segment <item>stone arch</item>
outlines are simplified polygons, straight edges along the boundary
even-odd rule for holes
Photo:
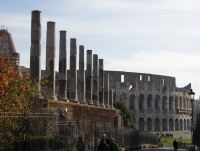
[[[148,95],[147,100],[147,109],[150,110],[152,109],[152,95]]]
[[[147,131],[152,131],[152,119],[149,117],[147,120]]]
[[[183,130],[183,121],[184,120],[180,119],[180,130]]]
[[[161,96],[157,95],[155,97],[155,110],[160,110],[159,105],[160,97]]]
[[[144,119],[145,118],[141,117],[139,118],[139,122],[138,126],[139,124],[139,129],[140,131],[144,131]]]
[[[135,95],[133,93],[130,97],[130,109],[134,109],[135,101]]]
[[[178,119],[175,119],[175,131],[178,131],[179,130],[178,125]]]
[[[155,131],[160,131],[160,122],[159,118],[156,118],[155,121]]]
[[[183,106],[182,105],[182,98],[180,97],[179,103],[179,107],[181,110]]]
[[[169,98],[169,110],[172,111],[173,111],[173,97],[171,95]]]
[[[126,94],[124,93],[120,93],[120,101],[125,102],[126,102]]]
[[[186,119],[182,120],[184,121],[183,127],[184,125],[183,130],[186,130]]]
[[[169,120],[169,130],[172,131],[173,131],[173,119],[171,117]]]
[[[167,119],[165,118],[163,118],[162,123],[162,131],[167,131]]]
[[[144,96],[145,95],[141,94],[139,96],[139,110],[145,109],[144,108]]]
[[[163,111],[167,111],[167,97],[165,96],[163,96],[162,103],[162,109]]]

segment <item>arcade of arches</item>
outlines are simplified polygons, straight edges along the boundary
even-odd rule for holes
[[[138,124],[138,128],[142,131],[166,131],[170,130],[174,131],[183,130],[188,130],[190,129],[191,121],[190,117],[191,111],[191,105],[189,99],[184,97],[162,96],[156,95],[154,96],[150,94],[145,96],[144,94],[139,94],[139,96],[135,96],[134,94],[131,94],[129,100],[129,106],[132,111],[137,114],[137,117],[135,117],[136,123]],[[122,93],[121,102],[126,97],[125,93]],[[138,98],[139,102],[136,102],[136,98]]]

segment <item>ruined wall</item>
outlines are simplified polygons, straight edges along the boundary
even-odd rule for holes
[[[1,36],[0,37],[0,51],[3,51],[5,54],[6,58],[13,58],[16,60],[14,60],[16,64],[18,64],[20,60],[20,54],[16,52],[14,44],[12,38],[11,34],[5,29],[1,29],[0,32],[3,35]]]
[[[109,74],[110,78],[110,89],[112,89],[115,94],[117,100],[120,100],[126,103],[126,105],[130,108],[134,115],[135,121],[139,129],[143,131],[156,131],[179,130],[186,130],[190,129],[191,122],[190,124],[191,105],[189,99],[188,92],[191,88],[191,84],[190,84],[183,88],[176,87],[176,81],[175,77],[142,73],[127,72],[119,71],[105,71],[105,73]]]

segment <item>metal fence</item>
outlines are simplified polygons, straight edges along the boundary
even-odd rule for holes
[[[102,122],[97,121],[93,120],[75,120],[69,121],[64,118],[60,118],[58,115],[54,116],[46,114],[41,115],[41,118],[38,113],[37,115],[31,114],[29,116],[29,120],[26,129],[27,134],[23,141],[16,142],[11,140],[6,144],[4,140],[0,140],[0,151],[42,151],[49,150],[66,151],[76,151],[76,144],[78,137],[82,137],[86,147],[86,151],[96,151],[103,134],[106,134],[108,139],[109,138],[113,137],[118,144],[120,148],[126,148],[127,150],[131,150],[137,147],[142,144],[148,144],[157,145],[157,137],[148,133],[140,132],[138,130],[130,129],[126,128],[122,126],[114,126],[114,123]],[[19,135],[15,131],[11,131],[2,125],[1,126],[5,128],[1,128],[1,134],[12,133],[12,135]],[[36,122],[40,122],[39,127],[33,126],[39,124]],[[13,121],[16,118],[23,118],[21,117],[12,118]],[[9,117],[2,117],[0,118],[11,118]],[[39,118],[41,120],[35,120]]]

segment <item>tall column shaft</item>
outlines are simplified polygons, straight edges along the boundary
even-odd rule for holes
[[[92,91],[93,93],[92,88],[92,50],[87,50],[87,61],[86,76],[86,99],[87,103],[91,105],[93,104],[92,97]]]
[[[104,107],[104,70],[103,59],[99,59],[99,105],[103,107]]]
[[[67,101],[67,44],[66,31],[60,31],[60,39],[59,56],[59,62],[58,79],[58,99],[61,100]]]
[[[78,102],[77,97],[77,40],[75,38],[71,38],[70,41],[70,77],[69,92],[69,100],[72,102],[78,103],[76,102]]]
[[[37,79],[39,82],[41,79],[41,38],[42,20],[41,11],[32,11],[31,26],[31,40],[30,57],[30,76],[32,80],[35,79]],[[41,87],[39,84],[37,88],[39,92],[41,91]]]
[[[86,103],[85,96],[85,66],[84,51],[84,46],[80,45],[79,48],[79,85],[78,83],[79,87],[78,99],[80,103],[84,104]]]
[[[104,99],[105,107],[109,108],[109,74],[104,74]]]
[[[93,101],[94,105],[98,106],[99,104],[99,63],[98,56],[99,55],[95,54],[93,56]]]
[[[113,90],[111,88],[109,91],[109,104],[110,108],[114,108],[113,105]]]
[[[56,26],[55,22],[47,22],[47,31],[46,48],[46,73],[50,73],[51,74],[47,77],[48,81],[53,82],[49,85],[47,85],[46,90],[46,94],[48,99],[51,99],[56,100],[55,90],[56,92],[55,85],[55,57],[56,43],[56,37],[55,30]]]

